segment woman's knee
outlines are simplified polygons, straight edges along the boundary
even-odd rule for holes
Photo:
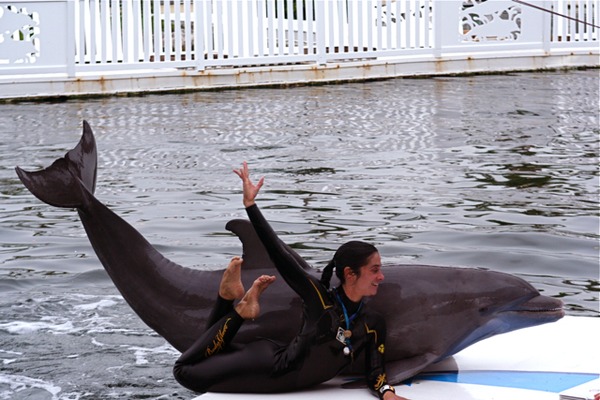
[[[191,370],[191,366],[185,364],[179,363],[175,363],[173,370],[173,374],[178,383],[184,387],[195,392],[202,393],[206,392],[208,390],[209,384],[202,376],[198,376],[198,374],[194,374]]]

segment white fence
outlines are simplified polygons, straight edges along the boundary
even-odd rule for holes
[[[302,65],[317,68],[328,64],[360,61],[365,66],[374,61],[397,62],[419,56],[423,59],[438,60],[448,56],[520,52],[549,54],[553,51],[597,52],[599,40],[600,4],[595,0],[531,0],[535,5],[571,19],[508,0],[222,0],[0,0],[0,78],[10,76],[14,83],[41,74],[54,74],[70,79],[96,74],[103,77],[112,71],[134,77],[142,70],[182,70],[196,72],[266,66]]]

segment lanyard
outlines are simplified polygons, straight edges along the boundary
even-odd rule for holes
[[[343,312],[346,326],[346,330],[337,334],[343,334],[345,341],[346,346],[344,349],[344,354],[349,356],[352,352],[352,347],[350,338],[351,334],[350,326],[352,322],[358,315],[361,309],[363,304],[362,299],[355,313],[350,316],[349,317],[347,309],[339,294],[335,288],[334,290],[335,294],[338,300],[342,307]]]

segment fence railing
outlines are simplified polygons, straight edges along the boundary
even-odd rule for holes
[[[197,70],[291,64],[326,64],[332,62],[380,60],[414,56],[439,57],[443,54],[516,51],[523,50],[548,52],[556,49],[598,47],[599,31],[600,5],[596,0],[530,0],[540,7],[573,18],[566,18],[507,0],[225,0],[0,0],[0,75],[21,75],[48,73],[63,73],[72,78],[82,73],[164,68],[177,68]]]

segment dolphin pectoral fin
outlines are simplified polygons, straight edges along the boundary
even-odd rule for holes
[[[426,373],[430,372],[445,371],[443,372],[452,371],[459,371],[458,365],[454,356],[450,356],[435,362],[427,366],[422,372]]]
[[[388,361],[385,365],[385,369],[388,383],[393,384],[399,384],[408,379],[416,375],[422,371],[437,360],[439,357],[431,353],[427,353],[405,359],[394,361]],[[341,385],[342,388],[347,389],[356,389],[367,388],[366,380],[360,378],[358,379],[354,379]]]
[[[242,219],[230,220],[226,225],[226,229],[237,235],[243,246],[243,250],[244,268],[275,268],[266,249],[262,243],[250,221]],[[310,265],[296,252],[292,248],[285,244],[283,244],[289,253],[306,269],[311,269]]]
[[[361,377],[362,378],[359,378],[353,379],[348,382],[342,384],[341,387],[344,389],[364,389],[368,388],[367,383],[365,379]]]
[[[73,208],[82,207],[86,202],[85,190],[93,194],[95,189],[97,162],[97,154],[94,136],[88,123],[83,121],[83,134],[78,144],[63,157],[58,159],[49,167],[40,171],[28,172],[16,166],[16,173],[22,182],[37,198],[46,203],[56,207]]]
[[[390,384],[399,384],[408,379],[416,375],[430,365],[438,360],[439,356],[432,353],[425,353],[410,358],[398,360],[396,361],[386,362],[386,371],[387,379]]]

